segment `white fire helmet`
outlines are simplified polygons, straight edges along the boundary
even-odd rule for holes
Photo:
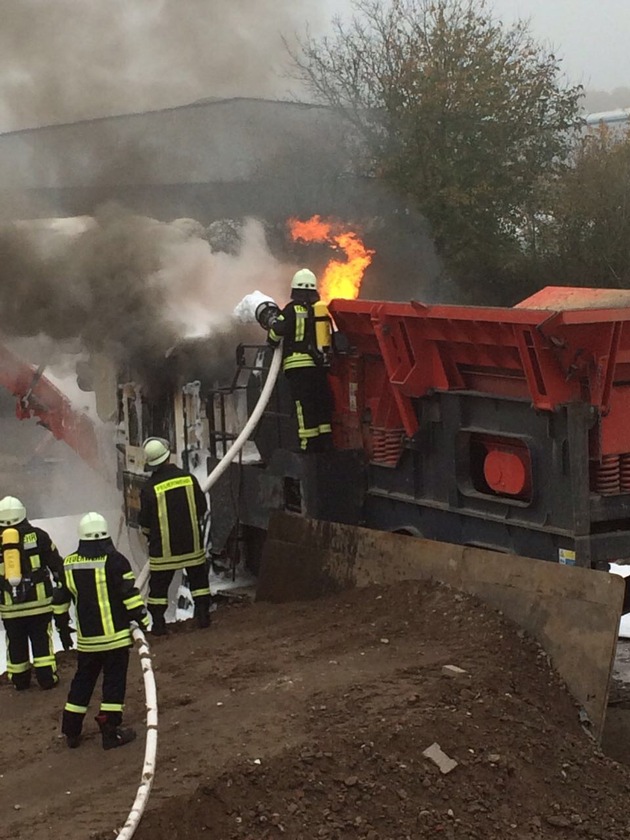
[[[291,287],[292,290],[300,289],[309,290],[317,290],[317,279],[314,273],[310,269],[304,268],[297,271],[292,278]]]
[[[145,466],[149,468],[154,468],[167,461],[171,454],[169,442],[163,438],[151,437],[144,441],[143,446],[145,457]]]
[[[78,532],[80,540],[94,540],[103,539],[109,537],[108,523],[102,515],[96,512],[88,512],[82,518],[79,523]]]
[[[0,502],[0,526],[5,527],[14,526],[22,522],[26,519],[26,510],[23,504],[18,498],[11,496],[5,496]]]

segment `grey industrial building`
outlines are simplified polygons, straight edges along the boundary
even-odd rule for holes
[[[332,212],[355,202],[356,179],[344,176],[344,152],[349,126],[327,107],[301,103],[241,98],[208,100],[152,112],[115,116],[0,134],[0,189],[12,199],[12,216],[72,216],[92,213],[96,205],[114,198],[134,210],[164,219],[188,216],[205,223],[217,218],[254,214],[270,218],[305,212]]]

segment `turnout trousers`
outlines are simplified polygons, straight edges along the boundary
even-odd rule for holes
[[[108,722],[117,727],[121,724],[125,697],[130,647],[124,647],[102,652],[78,652],[77,669],[71,684],[62,719],[62,733],[67,736],[77,736],[81,734],[84,719],[99,676],[103,672],[102,698],[98,717],[106,716]]]
[[[52,639],[52,611],[44,614],[7,618],[3,619],[6,634],[7,652],[7,670],[9,678],[17,690],[29,689],[31,681],[31,666],[29,644],[32,652],[34,669],[37,681],[42,689],[51,689],[58,681],[55,656]]]
[[[332,447],[332,397],[325,368],[318,366],[292,368],[285,371],[292,397],[295,403],[298,426],[298,434],[301,451],[324,451]]]
[[[149,587],[148,608],[155,624],[163,624],[165,614],[168,604],[168,590],[176,569],[152,570],[150,574]],[[206,561],[202,563],[185,567],[191,594],[195,607],[195,617],[207,616],[210,606],[210,590],[208,576],[208,565]]]

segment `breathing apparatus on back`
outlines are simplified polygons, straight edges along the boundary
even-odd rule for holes
[[[22,539],[18,529],[11,527],[6,527],[2,533],[2,557],[4,565],[4,575],[6,583],[10,588],[12,600],[16,603],[20,603],[26,600],[33,584],[30,578],[23,577],[22,552]]]
[[[2,534],[2,550],[4,565],[4,572],[6,581],[12,588],[15,594],[22,581],[21,546],[21,542],[19,532],[14,528],[6,528]]]
[[[315,323],[315,333],[316,349],[321,358],[322,363],[326,366],[330,366],[332,359],[332,331],[331,320],[327,305],[323,301],[319,300],[312,305]]]
[[[312,307],[314,321],[315,345],[313,349],[319,362],[326,366],[330,366],[332,354],[332,324],[327,305],[319,299],[317,292],[317,278],[310,269],[304,268],[297,271],[292,278],[291,287],[293,297],[303,295],[306,303]]]
[[[4,566],[4,575],[6,583],[11,589],[13,600],[19,602],[25,595],[26,584],[31,582],[23,579],[22,554],[22,540],[19,532],[15,526],[26,520],[26,509],[20,500],[12,496],[5,496],[0,502],[0,527],[3,527],[2,536],[2,559]]]

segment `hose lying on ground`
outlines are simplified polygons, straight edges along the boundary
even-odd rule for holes
[[[157,747],[157,692],[151,664],[149,647],[144,635],[138,627],[133,632],[134,641],[138,642],[144,680],[147,710],[147,733],[144,763],[140,785],[134,802],[125,824],[117,836],[116,840],[130,840],[136,830],[146,806],[154,777]],[[207,492],[224,472],[252,434],[269,401],[279,373],[282,357],[282,349],[281,345],[275,349],[265,383],[253,412],[243,429],[231,446],[203,483],[202,491]],[[142,591],[148,580],[150,562],[146,561],[137,579],[137,589]]]
[[[278,345],[274,352],[265,383],[253,412],[241,432],[201,486],[203,493],[207,492],[227,469],[229,465],[247,441],[253,432],[269,401],[279,373],[282,359],[282,345]],[[137,579],[137,587],[141,592],[145,586],[149,575],[149,562],[147,561],[143,567]]]
[[[157,690],[152,668],[149,646],[143,632],[137,627],[132,630],[133,637],[138,645],[138,653],[140,657],[144,683],[147,714],[145,755],[140,784],[135,799],[124,826],[117,835],[116,840],[130,840],[138,826],[147,804],[155,773],[158,733]]]

